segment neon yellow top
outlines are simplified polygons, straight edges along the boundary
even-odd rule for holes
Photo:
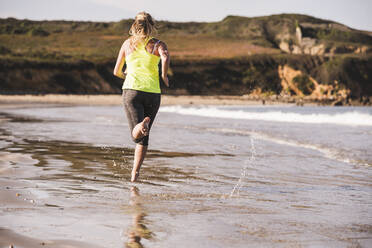
[[[153,93],[161,93],[159,82],[159,75],[158,66],[160,59],[160,57],[150,53],[146,50],[146,46],[151,37],[143,42],[139,43],[134,51],[126,57],[127,70],[127,74],[122,89],[130,89]]]

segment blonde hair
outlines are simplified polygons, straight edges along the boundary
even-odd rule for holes
[[[142,41],[143,41],[155,34],[157,32],[154,19],[152,17],[149,13],[143,12],[139,12],[135,18],[134,22],[131,27],[128,33],[132,36],[130,42],[131,47],[134,48]]]

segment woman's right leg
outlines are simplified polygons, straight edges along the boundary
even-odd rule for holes
[[[133,133],[134,138],[137,133],[140,137],[143,132],[139,131],[146,124],[145,138],[144,135],[141,144],[136,145],[134,162],[131,181],[133,182],[137,180],[142,163],[147,151],[148,145],[149,136],[149,132],[154,121],[160,105],[160,98],[161,98],[160,94],[151,94],[146,93],[144,101],[145,102],[144,107],[144,115],[145,116],[143,123],[136,124],[138,125],[133,129]],[[138,129],[136,132],[136,127]]]
[[[149,133],[149,129],[150,121],[151,121],[149,117],[145,117],[142,122],[139,123],[133,128],[132,133],[132,137],[137,140],[143,138],[143,137],[148,135]]]

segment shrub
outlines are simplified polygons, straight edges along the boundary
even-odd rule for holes
[[[28,33],[29,35],[34,36],[39,36],[44,37],[49,35],[49,32],[46,31],[39,27],[34,28],[30,29],[30,31]]]
[[[4,46],[0,45],[0,55],[2,55],[11,54],[11,50],[7,48]]]
[[[297,75],[293,80],[296,84],[298,88],[298,89],[302,91],[304,95],[308,95],[312,93],[312,92],[315,88],[315,86],[314,84],[307,75]]]

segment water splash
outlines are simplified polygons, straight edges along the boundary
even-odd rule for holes
[[[254,139],[251,135],[250,139],[251,145],[251,155],[249,159],[245,161],[244,165],[241,172],[241,175],[237,183],[234,187],[230,194],[230,197],[237,196],[239,196],[240,189],[242,188],[244,179],[245,179],[247,175],[247,171],[248,167],[253,167],[256,159],[256,151],[254,141]],[[255,176],[254,174],[253,176]]]

